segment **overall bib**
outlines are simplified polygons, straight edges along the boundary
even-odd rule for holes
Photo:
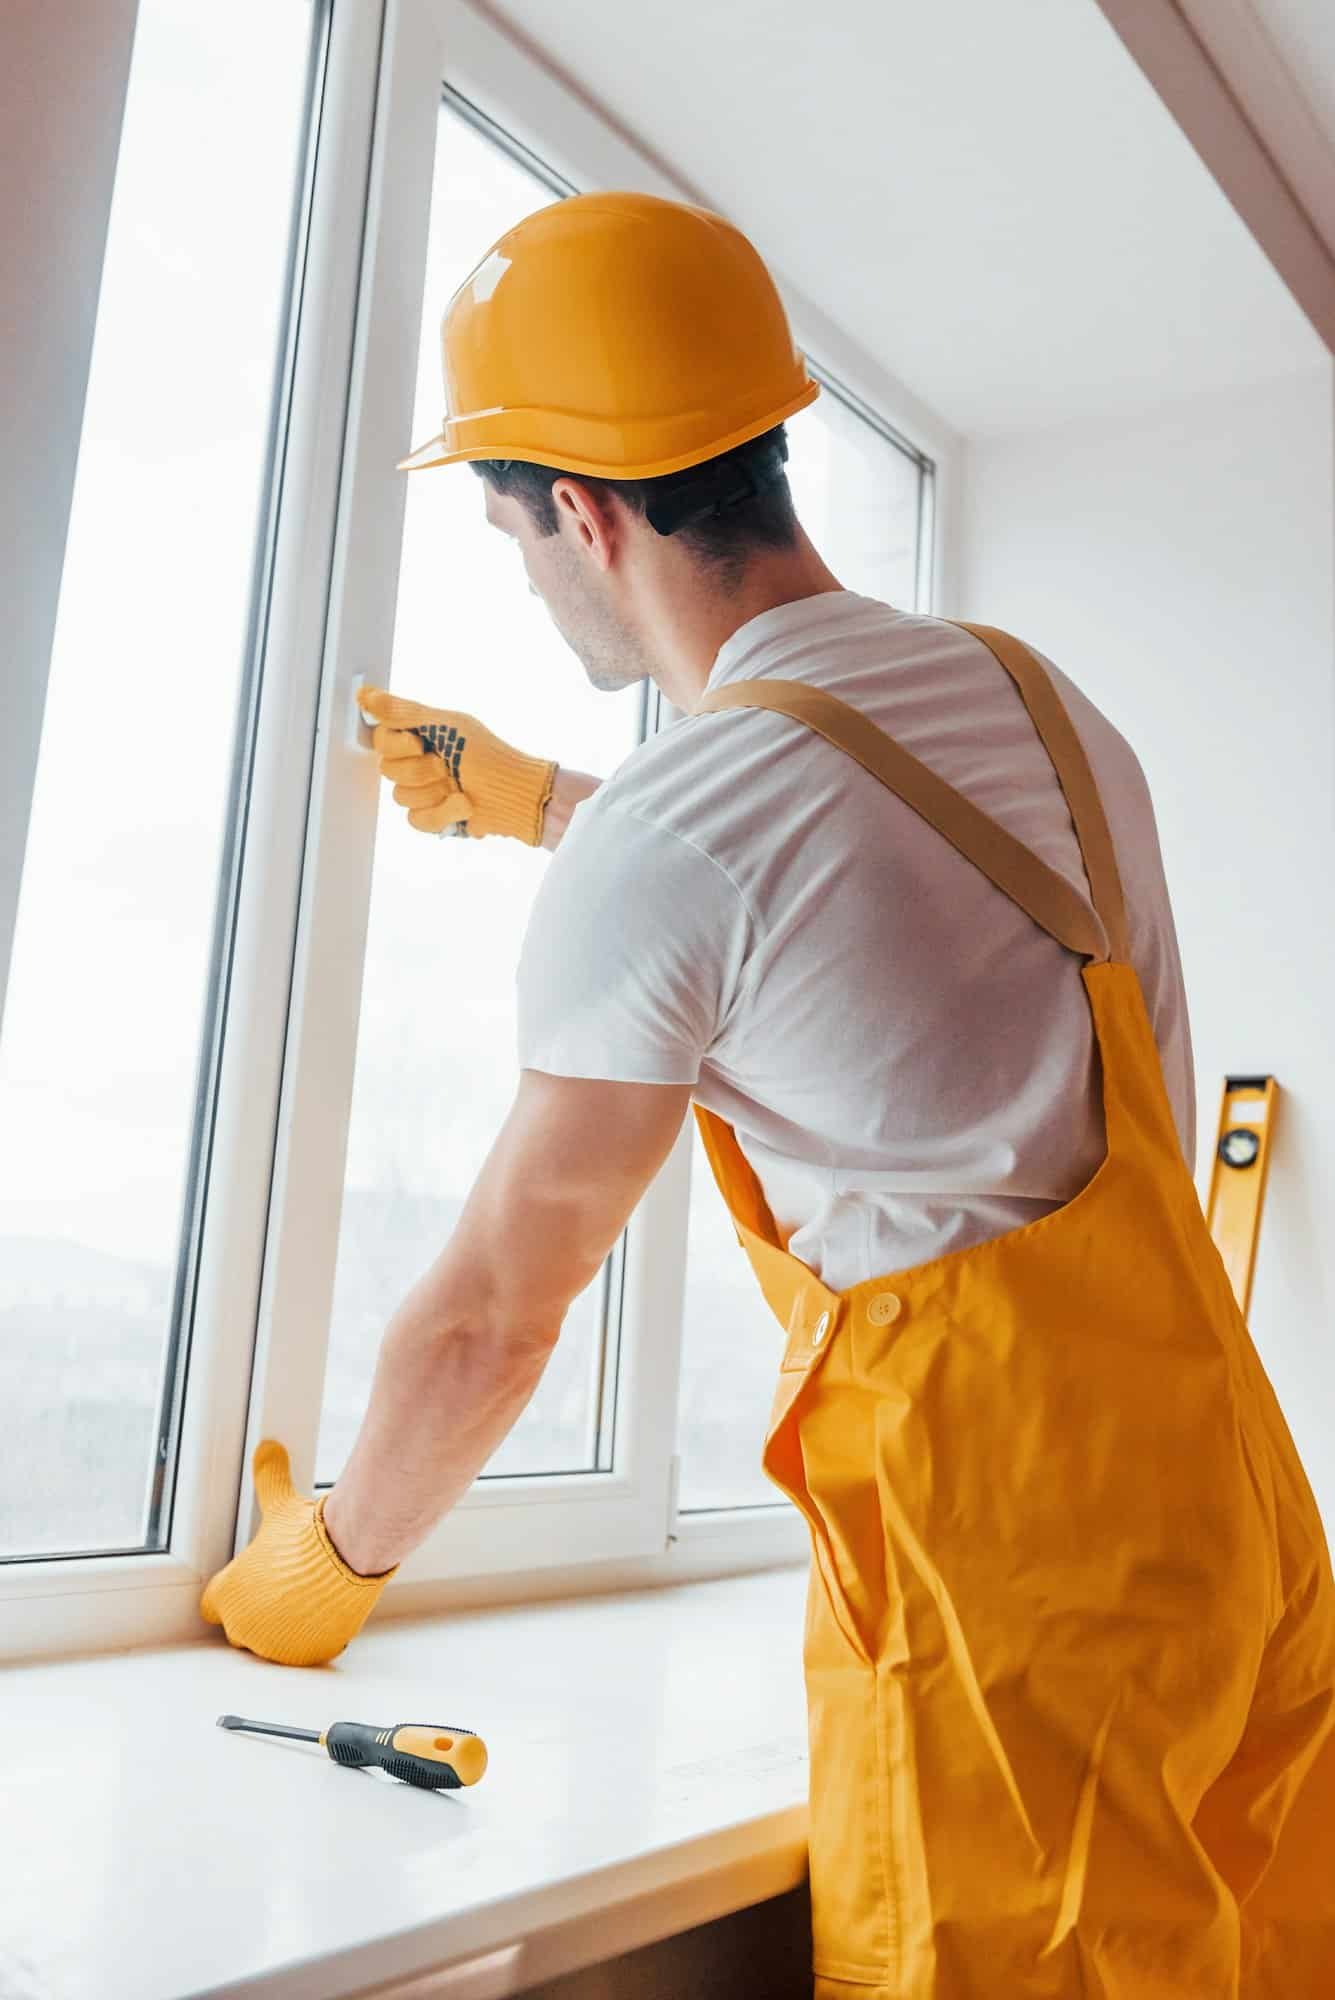
[[[708,692],[697,708],[772,707],[828,737],[908,803],[1050,934],[1079,956],[1102,1067],[1106,1157],[1078,1196],[1038,1220],[968,1249],[832,1291],[784,1246],[759,1182],[726,1120],[695,1106],[711,1166],[767,1301],[786,1333],[762,1466],[807,1518],[812,1542],[804,1646],[810,1749],[810,1875],[816,2000],[1334,2000],[1335,1992],[1335,1580],[1314,1496],[1208,1230],[1174,1122],[1137,974],[1127,959],[1124,903],[1109,829],[1087,760],[1052,679],[1024,646],[994,629],[969,625],[1012,676],[1059,775],[1084,859],[1091,901],[855,709],[796,680],[748,680]]]

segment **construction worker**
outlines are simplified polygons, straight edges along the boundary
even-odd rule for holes
[[[651,678],[684,715],[599,782],[499,740],[476,718],[366,691],[381,767],[414,828],[552,847],[519,964],[520,1088],[450,1241],[388,1327],[365,1420],[344,1474],[319,1503],[293,1491],[281,1444],[258,1449],[259,1535],[209,1583],[202,1607],[236,1645],[290,1664],[328,1660],[357,1633],[393,1570],[468,1487],[530,1397],[572,1300],[591,1280],[674,1143],[691,1099],[715,1177],[782,1336],[763,1465],[808,1521],[813,1553],[804,1644],[810,1732],[810,1875],[816,2000],[1272,2000],[1327,2000],[1335,1990],[1335,1581],[1311,1490],[1210,1238],[1193,1183],[1194,1105],[1183,981],[1148,789],[1130,746],[1057,666],[1002,632],[908,613],[843,589],[797,523],[784,472],[785,424],[817,395],[761,259],[736,229],[700,209],[632,194],[590,194],[547,207],[504,235],[450,301],[442,326],[446,421],[408,468],[473,463],[490,523],[517,541],[530,579],[598,689]]]

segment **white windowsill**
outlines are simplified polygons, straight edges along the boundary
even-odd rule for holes
[[[16,1667],[0,1675],[5,1731],[6,1866],[0,1872],[0,1992],[17,2000],[182,2000],[241,1993],[265,2000],[339,2000],[383,1990],[386,2000],[493,2000],[788,1890],[805,1877],[807,1750],[801,1659],[805,1570],[785,1569],[613,1595],[371,1624],[335,1665],[314,1671],[279,1668],[215,1642]],[[477,1788],[438,1796],[335,1766],[317,1746],[221,1732],[215,1718],[225,1711],[316,1729],[338,1720],[441,1723],[476,1729],[489,1742],[491,1765]]]

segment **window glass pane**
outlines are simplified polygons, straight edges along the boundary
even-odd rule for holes
[[[760,1460],[784,1332],[766,1305],[717,1187],[694,1118],[678,1449],[681,1459],[679,1502],[682,1512],[784,1502],[761,1468]],[[923,479],[918,462],[827,388],[818,401],[789,423],[790,481],[799,515],[820,552],[844,586],[908,609],[917,608],[915,576]]]
[[[0,1460],[0,1557],[141,1547],[145,1542],[196,1094],[196,1079],[263,484],[312,24],[310,0],[233,0],[226,10],[141,0],[116,178],[0,1052],[0,1390],[6,1437]]]
[[[788,423],[790,484],[798,514],[820,553],[845,587],[908,610],[918,609],[916,571],[923,475],[918,462],[826,385],[815,403]]]
[[[337,1479],[365,1410],[377,1349],[393,1310],[443,1247],[513,1099],[516,1084],[514,976],[529,908],[550,856],[510,839],[439,839],[413,829],[382,783],[342,1220],[317,1468],[321,1485]],[[402,696],[468,712],[525,751],[606,777],[640,738],[641,689],[597,693],[526,584],[516,546],[484,521],[482,483],[466,464],[409,475],[391,685]],[[439,429],[442,404],[437,326],[446,301],[500,233],[554,197],[551,190],[454,111],[447,99],[440,116],[413,435],[416,443]],[[482,1476],[569,1472],[593,1467],[601,1357],[601,1277],[573,1302],[537,1392]]]

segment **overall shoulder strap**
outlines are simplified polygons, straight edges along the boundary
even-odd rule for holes
[[[994,634],[1029,660],[1033,671],[1022,681],[1011,661],[996,655],[1015,681],[1058,772],[1072,815],[1096,902],[1097,914],[1061,875],[853,706],[820,689],[789,679],[751,679],[707,691],[692,713],[735,707],[762,707],[782,712],[803,723],[854,758],[929,823],[1048,933],[1069,949],[1095,961],[1124,956],[1124,920],[1116,927],[1121,908],[1121,892],[1102,808],[1080,746],[1054,688],[1038,662],[1006,634]],[[1086,835],[1106,843],[1100,852],[1098,880],[1090,866]],[[1104,912],[1096,899],[1109,885],[1109,869],[1117,891]],[[966,627],[993,649],[989,628]],[[1048,690],[1052,705],[1042,704],[1041,689]],[[1042,722],[1032,704],[1037,690]],[[1079,818],[1072,803],[1073,791],[1081,806]],[[1068,735],[1080,761],[1071,757]]]
[[[983,642],[1013,679],[1057,773],[1072,817],[1094,905],[1108,937],[1111,958],[1123,963],[1127,956],[1127,929],[1124,896],[1109,824],[1085,751],[1050,675],[1029,648],[1012,635],[991,626],[948,620]]]

